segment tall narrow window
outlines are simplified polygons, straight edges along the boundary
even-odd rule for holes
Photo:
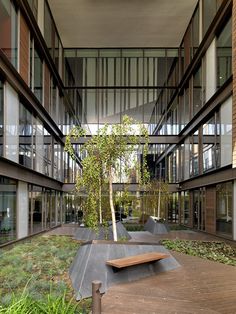
[[[201,68],[200,66],[194,74],[193,77],[193,100],[192,113],[193,117],[200,109],[202,105],[202,75]]]
[[[217,39],[217,44],[216,42],[217,48],[217,87],[218,87],[222,86],[227,79],[232,75],[232,18],[230,18],[230,19]]]
[[[17,182],[14,180],[10,179],[0,176],[0,244],[2,244],[16,239],[16,190]]]
[[[17,34],[18,34],[17,14],[16,9],[12,1],[0,0],[0,47],[14,66],[17,68],[17,54],[18,38]]]
[[[24,105],[20,103],[19,118],[19,134],[20,138],[19,139],[19,163],[29,168],[33,167],[32,166],[32,114],[26,109]]]
[[[41,103],[42,101],[42,61],[36,49],[34,49],[34,93],[37,98]]]

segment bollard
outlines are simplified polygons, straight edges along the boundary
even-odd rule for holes
[[[92,314],[101,314],[101,294],[99,289],[100,289],[102,284],[101,281],[97,281],[97,280],[92,282]]]

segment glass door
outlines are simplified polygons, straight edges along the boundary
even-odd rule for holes
[[[193,191],[193,228],[199,230],[204,231],[205,229],[205,188],[201,188],[201,189]]]

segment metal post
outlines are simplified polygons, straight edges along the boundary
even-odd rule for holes
[[[101,281],[97,281],[97,280],[92,282],[92,314],[101,314],[101,294],[99,289],[100,289],[102,284]]]

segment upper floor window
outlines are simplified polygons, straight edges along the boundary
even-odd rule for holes
[[[28,2],[30,6],[34,16],[37,21],[38,7],[38,0],[28,0]]]
[[[4,0],[0,0],[0,47],[4,52],[13,65],[17,68],[18,43],[18,33],[17,12],[15,7],[13,3],[9,0],[8,1]]]
[[[43,89],[43,62],[34,44],[34,42],[32,39],[30,46],[30,86],[35,95],[40,102],[42,103]]]
[[[229,19],[231,20],[229,20],[220,34],[217,39],[217,46],[216,50],[217,58],[217,87],[218,87],[222,86],[225,82],[232,74],[232,18]]]

